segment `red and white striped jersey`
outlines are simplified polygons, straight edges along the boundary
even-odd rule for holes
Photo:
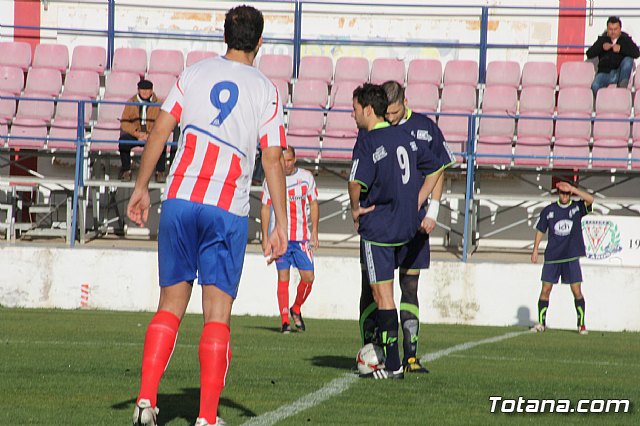
[[[201,61],[186,69],[181,75],[162,106],[163,110],[173,115],[180,123],[182,133],[175,159],[171,167],[163,199],[177,198],[219,207],[236,215],[247,216],[249,212],[249,192],[258,140],[262,148],[275,146],[286,147],[282,105],[275,85],[256,68],[220,57]]]
[[[297,168],[293,174],[286,176],[287,205],[288,223],[289,224],[288,237],[289,241],[308,241],[310,236],[308,219],[309,215],[309,203],[317,199],[318,193],[315,181],[312,173],[305,169]],[[262,204],[271,205],[271,198],[265,180],[262,189]],[[269,230],[271,231],[275,225],[274,214],[271,213]]]

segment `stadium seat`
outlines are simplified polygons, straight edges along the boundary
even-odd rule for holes
[[[3,148],[6,143],[8,139],[7,137],[9,133],[7,124],[3,122],[0,119],[0,149],[2,146]]]
[[[69,53],[66,45],[58,44],[38,44],[35,49],[33,59],[32,68],[50,68],[56,70],[64,75],[69,67]]]
[[[0,93],[7,95],[17,96],[21,93],[24,88],[24,73],[20,68],[0,65]]]
[[[73,70],[81,70],[97,72],[99,75],[103,76],[106,62],[106,49],[99,46],[76,46],[73,51],[70,69]]]
[[[354,146],[358,131],[354,120],[351,116],[350,112],[334,111],[328,111],[327,118],[322,145],[322,158],[329,159],[341,159],[348,160],[352,158],[352,151]]]
[[[333,77],[333,63],[331,58],[327,56],[306,56],[301,58],[298,79],[302,80],[305,79],[319,80],[324,82],[325,84],[330,85]]]
[[[0,42],[0,65],[16,67],[21,69],[25,72],[28,70],[31,64],[32,55],[31,44],[24,42]]]
[[[123,47],[115,49],[113,59],[112,72],[128,72],[137,74],[139,77],[143,77],[147,70],[147,54],[145,49],[139,48],[128,48]]]
[[[328,90],[328,86],[324,81],[318,80],[298,80],[294,86],[293,99],[293,105],[307,105],[315,107],[325,108],[327,104]]]
[[[575,61],[573,62],[566,62],[562,64],[559,79],[559,89],[574,87],[581,87],[590,88],[595,76],[595,70],[593,64],[590,62]]]
[[[52,126],[50,130],[48,139],[47,140],[47,148],[51,150],[75,150],[76,146],[77,134],[77,127],[73,128]]]
[[[362,83],[355,81],[341,81],[333,84],[331,88],[330,101],[330,106],[342,109],[347,109],[351,110],[353,107],[353,91]]]
[[[478,156],[476,162],[479,164],[510,164],[512,157],[512,145],[515,129],[515,118],[480,117],[479,135],[477,145],[477,154],[492,154],[501,155],[498,157]],[[517,106],[517,89],[512,86],[500,85],[498,86],[490,86],[485,89],[484,97],[482,105],[482,114],[505,115],[515,116]]]
[[[125,106],[124,104],[116,103],[101,102],[98,107],[98,115],[96,124],[94,127],[105,129],[120,129],[120,120]]]
[[[177,78],[184,69],[184,56],[182,51],[177,50],[155,49],[151,53],[149,63],[148,74],[168,74]]]
[[[557,81],[557,71],[556,64],[552,62],[547,62],[531,61],[524,64],[522,71],[522,77],[521,84],[523,89],[526,87],[541,86],[551,88],[555,90]]]
[[[437,110],[439,99],[438,87],[432,84],[422,83],[412,83],[407,85],[405,92],[405,97],[410,108],[418,112],[426,114],[435,113]],[[434,115],[430,117],[434,120]]]
[[[175,84],[178,78],[178,77],[171,74],[157,74],[149,72],[145,78],[153,83],[153,90],[156,95],[160,101],[164,101]]]
[[[289,100],[289,84],[287,81],[280,79],[271,79],[272,82],[276,87],[278,91],[279,96],[283,106],[287,105]]]
[[[589,142],[591,134],[591,120],[557,120],[555,127],[555,137],[553,153],[553,167],[579,167],[584,168],[588,167],[589,147]],[[558,95],[557,118],[590,118],[593,108],[593,96],[590,88],[578,87],[571,87],[560,90]],[[583,157],[582,158],[559,158],[564,156]]]
[[[444,86],[451,85],[465,85],[473,87],[475,89],[478,83],[478,65],[476,61],[468,60],[449,60],[445,66],[444,75]]]
[[[551,120],[555,106],[555,97],[554,90],[548,87],[539,86],[525,87],[521,93],[519,111],[520,116],[546,117],[549,120],[519,118],[518,123],[514,162],[516,165],[537,166],[548,166],[550,161],[550,145],[553,133],[553,121]],[[519,155],[538,156],[543,156],[547,158],[518,158]]]
[[[371,68],[371,74],[370,81],[374,84],[381,84],[387,81],[395,81],[403,85],[404,85],[406,73],[404,61],[396,58],[377,58],[373,60]]]
[[[129,72],[117,72],[113,71],[107,76],[105,88],[104,99],[109,99],[116,100],[114,99],[125,100],[137,94],[137,83],[141,80],[137,74]]]
[[[62,78],[60,72],[56,70],[47,68],[32,68],[28,73],[25,87],[24,94],[32,96],[41,95],[52,96],[56,97],[60,93],[62,86]]]
[[[39,120],[45,123],[50,123],[52,116],[53,118],[54,108],[53,96],[50,101],[46,100],[47,96],[41,95],[37,95],[38,100],[34,100],[26,98],[21,99],[18,103],[16,118],[22,118]]]
[[[195,50],[187,53],[186,62],[186,68],[204,59],[218,56],[218,53],[210,51]]]
[[[78,122],[78,102],[65,102],[68,101],[77,101],[82,100],[89,101],[90,99],[86,97],[65,94],[59,99],[64,102],[58,102],[56,108],[52,126],[70,128],[77,128]],[[91,118],[92,108],[92,102],[86,102],[84,108],[84,121],[85,125],[88,125]]]
[[[634,119],[640,120],[640,90],[636,90],[634,100]],[[634,121],[633,125],[632,134],[633,141],[634,145],[636,144],[640,144],[640,121]]]
[[[95,100],[98,95],[100,87],[100,79],[98,73],[94,71],[84,70],[79,70],[71,69],[66,75],[64,84],[63,93],[65,95],[71,95],[87,97]]]
[[[112,129],[102,128],[94,126],[91,133],[89,148],[91,152],[118,152],[118,142],[120,135],[120,129]]]
[[[601,121],[595,120],[593,131],[594,143],[592,149],[592,168],[627,168],[628,158],[628,150],[630,134],[630,122]],[[606,118],[629,119],[631,112],[631,92],[625,88],[609,87],[598,90],[596,101],[596,118]],[[607,160],[603,158],[621,158],[618,160]]]
[[[44,147],[47,135],[47,125],[43,120],[31,118],[16,118],[13,122],[11,128],[11,137],[8,142],[8,146],[12,148],[43,149]]]
[[[288,143],[296,148],[296,155],[314,158],[318,156],[320,149],[320,136],[324,122],[324,109],[327,103],[328,88],[325,82],[318,80],[298,80],[294,88],[293,99],[293,108],[314,108],[317,110],[298,110],[294,109],[289,111],[288,132]]]
[[[512,87],[518,89],[520,84],[521,75],[520,64],[514,61],[492,61],[487,65],[486,80],[486,87],[492,86],[501,85]]]
[[[476,107],[476,88],[469,85],[445,85],[442,92],[440,113],[470,114],[474,112]],[[457,153],[466,151],[466,144],[468,137],[468,117],[464,116],[453,116],[441,115],[438,120],[438,124],[447,142],[452,150]]]
[[[291,79],[293,70],[293,63],[291,55],[281,54],[263,54],[259,59],[258,67],[261,72],[271,79],[279,79],[284,80],[289,83]]]
[[[413,59],[409,64],[407,74],[407,85],[418,83],[435,85],[436,87],[440,87],[442,80],[442,65],[440,61],[436,59]]]
[[[336,62],[334,77],[334,84],[345,81],[357,82],[359,85],[365,82],[369,81],[369,60],[363,57],[340,57]]]
[[[10,121],[14,116],[16,112],[16,106],[17,102],[12,99],[0,99],[0,123],[6,123]],[[14,96],[11,94],[3,94],[9,96]],[[0,97],[4,95],[0,93]]]
[[[634,86],[636,93],[640,90],[640,72],[636,71],[634,79]],[[634,105],[638,105],[636,104],[634,103]]]

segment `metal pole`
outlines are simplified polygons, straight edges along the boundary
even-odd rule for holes
[[[297,78],[299,73],[299,69],[301,54],[301,43],[302,9],[302,4],[300,1],[296,0],[295,4],[294,13],[294,25],[293,66],[293,77]]]
[[[114,48],[115,30],[115,0],[108,0],[108,26],[107,33],[108,31],[107,44],[107,58],[106,69],[110,70],[112,66],[113,58],[115,47]]]
[[[479,83],[484,84],[486,81],[487,50],[488,38],[488,31],[489,9],[487,6],[483,6],[482,9],[481,20],[480,39],[479,62]]]
[[[78,109],[78,121],[76,141],[76,157],[73,200],[72,209],[73,209],[71,229],[70,247],[73,248],[75,244],[77,228],[78,202],[79,192],[84,184],[83,179],[83,160],[85,132],[84,124],[85,120],[84,115],[85,101],[81,100],[77,103]]]
[[[464,221],[463,244],[463,250],[462,261],[466,263],[468,258],[468,252],[470,233],[472,231],[470,228],[470,222],[471,218],[469,217],[473,200],[473,190],[475,162],[475,153],[474,148],[475,130],[476,114],[468,115],[468,127],[467,150],[467,172],[466,189],[465,204]]]

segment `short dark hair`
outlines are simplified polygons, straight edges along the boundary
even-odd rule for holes
[[[366,83],[356,88],[353,93],[353,98],[357,100],[360,105],[364,108],[368,106],[372,107],[374,112],[377,117],[384,117],[389,103],[385,92],[382,86]]]
[[[620,25],[620,27],[622,27],[622,23],[620,18],[616,16],[610,16],[607,21],[607,25],[610,24],[616,24],[616,23]]]
[[[238,50],[246,52],[251,52],[255,50],[262,35],[264,24],[263,14],[252,6],[242,5],[231,9],[226,13],[224,27],[225,42],[230,49]]]
[[[396,103],[404,103],[405,97],[405,90],[401,84],[396,81],[388,81],[384,83],[383,82],[382,86],[386,94],[389,105]]]
[[[294,157],[296,156],[295,149],[293,146],[289,145],[288,145],[286,149],[282,152],[290,152]]]

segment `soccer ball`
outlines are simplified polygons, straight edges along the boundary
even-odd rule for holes
[[[356,359],[358,370],[360,374],[367,374],[377,369],[379,369],[381,364],[383,364],[385,359],[383,349],[379,346],[369,343],[359,349]]]

